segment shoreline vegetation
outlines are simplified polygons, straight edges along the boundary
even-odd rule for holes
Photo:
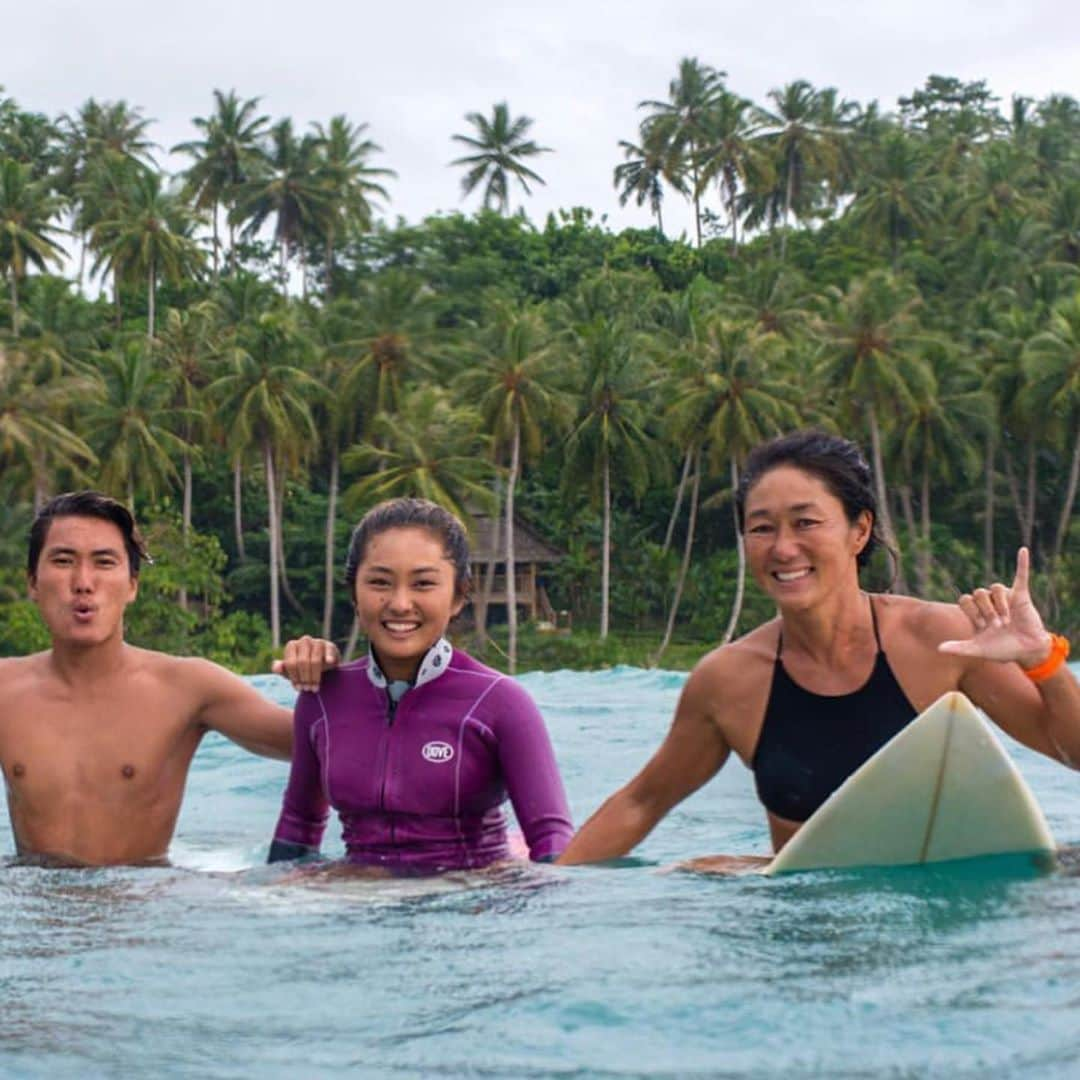
[[[131,504],[155,554],[127,623],[132,643],[208,656],[244,673],[263,669],[286,637],[309,632],[350,644],[352,621],[340,570],[350,526],[378,498],[411,493],[497,520],[500,549],[511,564],[519,521],[562,555],[540,572],[558,632],[530,626],[516,604],[475,606],[477,625],[456,638],[503,670],[631,664],[679,669],[773,614],[746,575],[730,497],[750,447],[796,425],[835,429],[862,444],[874,470],[885,531],[901,554],[897,565],[876,564],[866,584],[944,601],[986,580],[1010,580],[1017,546],[1032,548],[1035,598],[1056,631],[1080,634],[1080,544],[1080,102],[1065,94],[1000,102],[985,83],[935,75],[893,105],[856,102],[798,79],[750,102],[703,60],[688,58],[640,107],[641,125],[595,166],[612,174],[612,198],[648,209],[654,226],[610,231],[601,208],[570,207],[534,225],[523,210],[544,169],[543,120],[517,115],[502,101],[448,132],[447,202],[458,188],[472,209],[411,222],[391,218],[394,173],[366,124],[340,114],[303,132],[234,91],[215,90],[189,141],[170,149],[187,164],[176,176],[159,167],[151,122],[136,104],[92,100],[52,118],[0,93],[0,654],[24,654],[48,645],[43,625],[25,595],[25,536],[35,508],[52,493],[88,485]],[[693,207],[691,236],[667,237],[663,210],[680,199]]]

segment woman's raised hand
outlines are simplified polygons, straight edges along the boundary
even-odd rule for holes
[[[1029,587],[1029,552],[1025,546],[1018,550],[1015,577],[1011,587],[996,582],[988,588],[979,588],[959,598],[958,604],[972,626],[973,636],[967,639],[942,642],[938,648],[943,652],[1000,662],[1015,661],[1025,668],[1034,667],[1046,659],[1051,647],[1051,638],[1031,598]]]

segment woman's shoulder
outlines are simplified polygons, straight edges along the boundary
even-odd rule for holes
[[[729,700],[743,688],[752,689],[758,685],[761,678],[770,671],[776,657],[780,630],[780,618],[774,618],[733,641],[716,647],[702,657],[691,671],[686,687],[688,693],[703,692],[711,694],[721,690]]]
[[[939,643],[952,638],[969,636],[971,631],[970,624],[958,605],[901,595],[887,594],[875,594],[872,599],[883,633],[888,636],[899,634],[936,649]]]
[[[454,646],[444,678],[454,678],[457,683],[457,692],[477,693],[482,694],[485,700],[500,701],[511,699],[528,698],[528,693],[515,678],[480,661],[457,647]]]

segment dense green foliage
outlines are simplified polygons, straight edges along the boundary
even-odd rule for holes
[[[659,227],[612,232],[587,208],[554,214],[540,227],[510,212],[510,191],[543,181],[527,164],[545,150],[525,136],[532,122],[500,106],[468,117],[465,189],[483,188],[486,210],[391,225],[375,219],[394,173],[373,163],[379,147],[343,115],[303,133],[260,114],[258,101],[216,91],[213,114],[193,121],[198,137],[177,148],[192,164],[170,179],[153,161],[148,121],[129,104],[93,102],[55,120],[0,99],[0,471],[5,521],[0,589],[0,652],[40,649],[47,638],[23,592],[23,538],[35,504],[77,484],[103,488],[134,505],[158,559],[144,574],[129,637],[164,649],[201,652],[243,669],[263,665],[281,637],[307,631],[348,638],[352,615],[338,570],[350,524],[376,497],[420,492],[460,510],[513,511],[567,554],[544,578],[554,609],[571,613],[572,636],[522,632],[523,661],[547,666],[653,660],[671,632],[688,647],[663,661],[672,664],[770,616],[769,603],[752,589],[741,599],[742,558],[732,520],[731,487],[752,444],[798,424],[822,425],[858,439],[872,460],[886,528],[901,553],[895,587],[935,599],[1011,573],[1016,546],[1033,548],[1038,599],[1056,629],[1080,631],[1080,558],[1075,545],[1080,446],[1080,107],[1073,98],[1014,99],[1004,113],[985,85],[934,76],[889,113],[799,81],[774,90],[762,106],[731,92],[720,72],[686,59],[663,100],[642,102],[644,121],[613,172],[620,199],[650,206]],[[692,241],[662,233],[663,200],[675,196],[694,206]],[[880,565],[870,585],[888,585],[892,570]],[[498,630],[486,657],[500,664]]]

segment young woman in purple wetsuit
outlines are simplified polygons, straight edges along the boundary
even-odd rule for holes
[[[445,637],[448,625],[468,600],[469,556],[464,528],[454,515],[423,499],[396,499],[378,505],[364,517],[352,535],[345,575],[370,652],[364,659],[325,672],[316,688],[301,693],[295,706],[293,765],[269,856],[271,862],[318,852],[330,806],[340,814],[348,863],[402,871],[427,872],[484,867],[511,857],[501,805],[509,797],[533,861],[551,861],[565,848],[573,831],[561,780],[544,723],[532,699],[519,684],[453,648]]]

